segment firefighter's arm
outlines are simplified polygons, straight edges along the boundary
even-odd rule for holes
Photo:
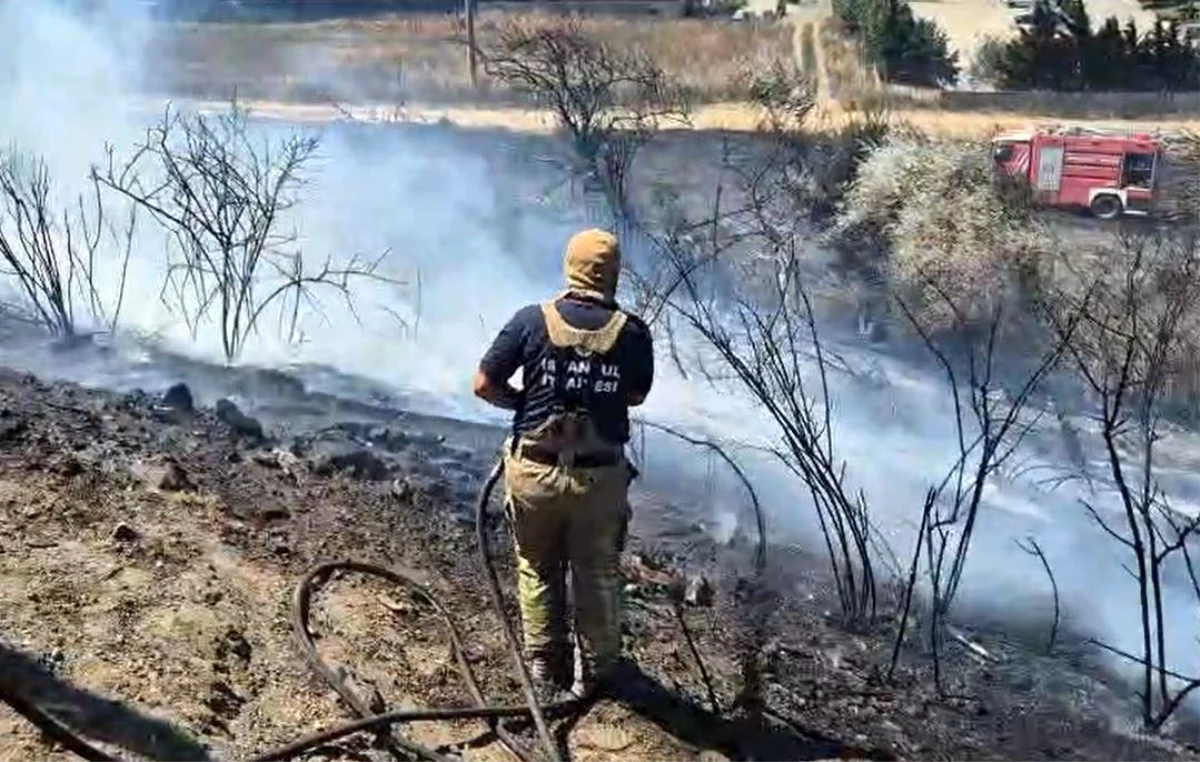
[[[494,383],[480,367],[475,373],[473,381],[473,393],[479,398],[495,406],[505,409],[515,410],[519,402],[520,393],[507,382],[500,384]]]
[[[649,328],[645,323],[635,317],[630,322],[632,333],[631,352],[629,356],[631,363],[631,386],[626,403],[632,408],[643,404],[652,388],[655,371],[653,344]]]
[[[534,318],[540,319],[540,309],[535,314],[528,307],[517,312],[500,331],[478,365],[473,378],[472,386],[474,395],[490,404],[504,409],[515,410],[520,403],[521,395],[509,382],[523,363],[528,337],[527,324]]]

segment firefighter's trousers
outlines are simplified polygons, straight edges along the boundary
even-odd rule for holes
[[[560,664],[570,655],[566,610],[566,575],[569,567],[572,577],[578,635],[584,668],[602,669],[620,656],[619,559],[630,514],[627,498],[630,472],[623,459],[617,465],[592,468],[570,468],[533,462],[506,446],[505,472],[506,493],[518,556],[518,592],[527,656]]]

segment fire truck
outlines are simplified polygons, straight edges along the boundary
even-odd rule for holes
[[[1001,133],[993,138],[993,158],[996,168],[1010,175],[1021,177],[1030,183],[1036,203],[1042,206],[1066,210],[1087,211],[1099,219],[1110,220],[1125,215],[1148,215],[1151,211],[1164,162],[1162,140],[1149,134],[1115,133],[1080,128],[1062,129],[1041,128],[1019,132]]]

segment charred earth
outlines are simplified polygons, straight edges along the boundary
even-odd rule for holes
[[[272,388],[272,404],[197,403],[186,385],[121,395],[4,371],[0,381],[0,678],[93,743],[123,759],[247,759],[310,732],[345,722],[353,714],[308,668],[292,636],[289,607],[292,589],[309,568],[326,561],[354,559],[408,572],[422,580],[456,619],[484,694],[495,703],[519,704],[521,692],[486,592],[471,521],[472,504],[502,432],[311,392],[283,373],[257,377]],[[1066,637],[1054,657],[1039,656],[1021,635],[978,626],[945,654],[949,697],[935,694],[921,653],[914,648],[891,685],[881,679],[890,641],[888,627],[851,635],[832,622],[829,581],[803,549],[772,548],[771,583],[777,601],[759,657],[764,668],[761,716],[740,707],[738,579],[746,565],[744,547],[718,545],[667,499],[639,493],[627,564],[628,647],[636,666],[620,693],[560,725],[560,736],[571,760],[1011,758],[1016,759],[1200,758],[1197,747],[1132,733],[1127,688]],[[321,655],[342,667],[355,690],[379,707],[471,705],[440,623],[422,600],[349,574],[328,583],[314,604],[311,624]],[[422,745],[480,760],[510,758],[480,721],[417,724],[402,731]],[[9,762],[72,758],[13,713],[0,706],[0,761]],[[313,751],[313,759],[384,759],[372,734],[357,734]],[[496,523],[492,542],[505,586],[514,577],[501,524]],[[682,605],[671,603],[677,579],[686,581]]]

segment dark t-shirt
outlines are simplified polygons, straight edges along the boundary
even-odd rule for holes
[[[496,385],[508,382],[519,369],[523,369],[524,389],[522,402],[514,414],[513,431],[518,434],[534,429],[548,418],[555,406],[556,389],[553,384],[539,383],[543,359],[551,348],[540,303],[520,309],[500,332],[481,361],[481,371]],[[598,395],[589,403],[598,434],[613,444],[625,444],[629,438],[628,401],[632,395],[644,396],[650,392],[654,373],[654,362],[651,335],[646,323],[631,314],[607,358],[619,367],[619,387],[616,395]],[[563,319],[573,327],[584,330],[597,330],[607,324],[615,311],[612,306],[580,297],[571,296],[557,300],[556,304]]]

